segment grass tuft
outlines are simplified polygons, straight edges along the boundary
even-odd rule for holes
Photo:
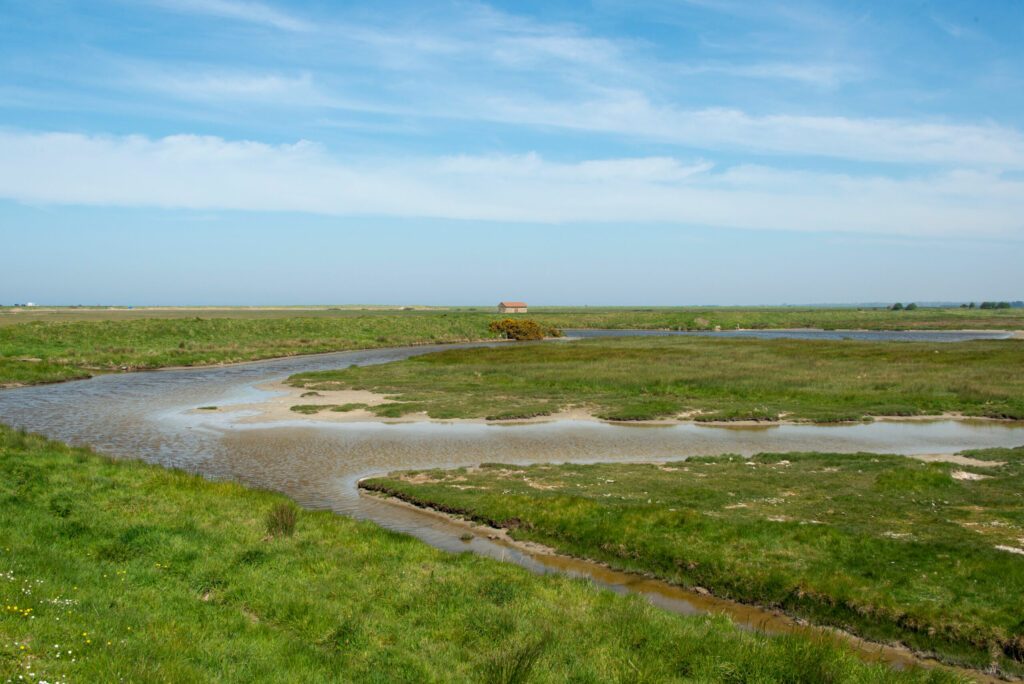
[[[297,508],[293,505],[289,503],[278,503],[268,513],[266,521],[266,529],[268,534],[273,537],[289,537],[294,536],[298,514]]]

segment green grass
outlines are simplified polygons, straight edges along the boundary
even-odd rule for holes
[[[914,311],[889,311],[885,309],[859,308],[781,307],[584,307],[530,308],[529,316],[541,323],[562,328],[663,329],[688,330],[737,329],[806,328],[891,330],[1024,329],[1024,309],[988,310],[949,308],[920,308]]]
[[[350,412],[356,410],[367,408],[367,404],[358,402],[353,402],[337,405],[332,405],[329,409],[333,412]]]
[[[802,636],[767,637],[738,630],[722,618],[677,616],[568,578],[535,576],[518,567],[470,555],[445,554],[408,537],[326,512],[296,511],[284,497],[133,462],[114,462],[79,449],[0,427],[0,681],[152,681],[581,682],[755,681],[824,682],[947,682],[954,677],[941,671],[898,671],[863,663],[836,642]]]
[[[402,310],[367,307],[286,308],[114,309],[93,308],[21,309],[0,308],[0,386],[62,381],[88,377],[94,373],[235,362],[280,356],[423,343],[485,339],[493,337],[486,326],[500,317],[490,307],[467,307],[448,309]],[[1024,309],[995,310],[921,309],[912,312],[784,307],[624,308],[533,308],[528,316],[545,326],[563,328],[630,328],[687,330],[800,327],[895,329],[1024,329]]]
[[[1024,342],[1017,340],[977,341],[958,343],[892,343],[803,340],[745,340],[741,339],[677,338],[623,338],[443,351],[389,364],[298,374],[289,379],[294,385],[314,389],[356,388],[395,396],[397,401],[373,408],[382,415],[395,416],[425,409],[432,418],[511,418],[542,415],[580,406],[605,419],[636,420],[689,415],[697,420],[800,419],[822,422],[858,420],[871,416],[905,416],[959,412],[973,416],[1024,419]]]
[[[951,308],[921,308],[915,311],[889,311],[884,308],[837,308],[788,306],[758,307],[530,307],[529,317],[548,325],[567,327],[710,330],[717,326],[727,329],[748,328],[905,329],[1024,329],[1024,309],[990,310]],[[362,306],[319,306],[315,307],[172,307],[160,308],[44,307],[16,310],[0,306],[0,327],[30,321],[83,322],[191,318],[263,319],[292,318],[334,319],[355,316],[415,316],[440,314],[485,316],[490,320],[497,317],[495,307],[418,307],[414,310],[406,310],[402,307]]]
[[[368,404],[362,403],[347,403],[345,404],[311,404],[293,405],[290,409],[291,411],[303,414],[310,415],[318,413],[322,411],[341,412],[350,412],[354,410],[366,408]]]
[[[995,467],[926,463],[898,456],[819,454],[760,455],[748,460],[737,457],[696,458],[673,464],[540,465],[521,467],[494,464],[475,469],[422,471],[429,476],[410,482],[408,472],[366,481],[362,486],[508,529],[514,538],[544,543],[568,554],[604,561],[617,568],[651,574],[682,586],[700,586],[719,596],[775,608],[882,641],[900,641],[920,651],[937,653],[949,661],[1021,675],[1024,671],[1024,557],[1000,548],[1024,548],[1024,449],[975,452],[975,458],[1004,463]],[[962,479],[967,472],[987,479]]]
[[[30,384],[86,377],[97,372],[215,364],[301,354],[426,343],[442,343],[491,338],[486,324],[496,316],[420,312],[392,313],[364,312],[341,312],[331,317],[294,316],[273,318],[201,317],[175,319],[147,318],[136,320],[55,322],[36,322],[0,327],[0,384]]]

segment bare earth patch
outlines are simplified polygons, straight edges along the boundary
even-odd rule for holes
[[[977,481],[991,478],[990,476],[959,470],[951,471],[951,477],[956,480],[971,481]]]
[[[909,457],[928,462],[943,462],[966,466],[988,468],[992,468],[1004,466],[1006,462],[976,459],[966,456],[955,454],[914,454]]]
[[[1003,545],[996,545],[995,548],[999,550],[1011,553],[1020,555],[1024,555],[1024,548],[1014,547]]]

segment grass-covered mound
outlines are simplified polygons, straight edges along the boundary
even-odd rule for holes
[[[952,681],[950,675],[933,671],[898,672],[865,664],[834,643],[802,637],[764,637],[734,629],[725,619],[680,617],[566,578],[534,576],[517,567],[473,556],[444,554],[410,538],[325,512],[295,511],[285,498],[135,462],[113,462],[90,453],[0,427],[0,681],[139,682],[253,681],[492,682],[728,681],[873,682]]]
[[[753,340],[665,337],[585,340],[579,342],[448,350],[388,364],[293,375],[292,384],[313,389],[357,388],[397,396],[399,401],[372,409],[387,416],[426,410],[432,418],[512,418],[553,413],[569,407],[582,407],[605,419],[632,420],[684,416],[699,420],[755,420],[802,419],[825,422],[860,419],[869,416],[906,416],[954,411],[976,416],[1024,419],[1024,342],[1018,340],[976,341],[957,343],[894,343],[806,340]]]
[[[427,472],[414,479],[403,473],[364,482],[362,486],[394,494],[415,503],[463,513],[471,519],[509,528],[515,538],[540,542],[570,554],[604,561],[618,568],[649,573],[681,585],[703,587],[720,596],[773,607],[882,641],[901,641],[918,650],[937,653],[950,661],[1017,674],[1024,672],[1024,447],[975,453],[978,464],[927,463],[899,456],[820,454],[761,455],[748,460],[737,457],[697,458],[670,464],[537,465],[526,467],[486,465],[478,469]]]

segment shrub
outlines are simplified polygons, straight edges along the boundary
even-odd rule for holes
[[[272,508],[268,514],[266,522],[266,527],[268,534],[275,537],[280,536],[286,536],[290,537],[294,534],[298,512],[295,506],[289,503],[279,503]]]
[[[896,311],[903,310],[904,306],[903,308],[903,304],[898,302],[893,304],[890,308],[890,310]]]
[[[919,306],[915,303],[911,303],[907,305],[906,304],[905,310],[911,311],[912,310],[916,310]]]
[[[488,328],[493,333],[497,333],[508,339],[521,340],[540,340],[546,337],[559,337],[563,334],[556,328],[543,326],[531,319],[522,319],[507,318],[490,322]]]

